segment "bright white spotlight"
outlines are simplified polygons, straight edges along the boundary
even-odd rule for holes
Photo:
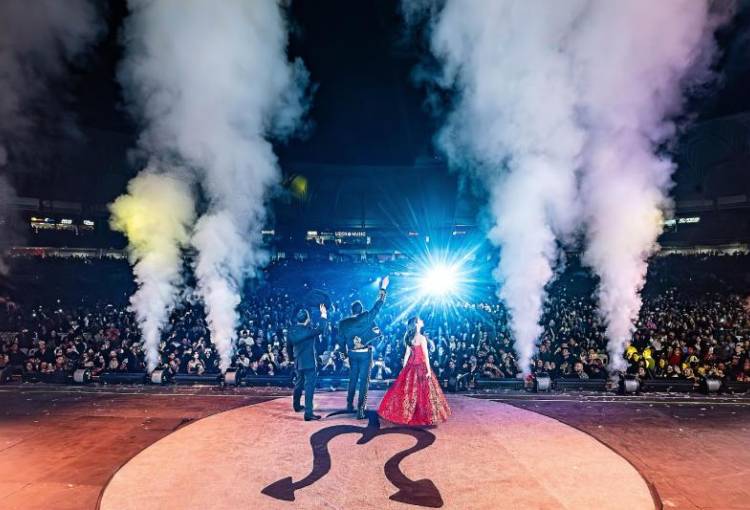
[[[425,295],[437,297],[446,297],[456,292],[459,282],[459,270],[454,266],[443,264],[436,264],[427,269],[423,275],[420,284],[421,291]]]

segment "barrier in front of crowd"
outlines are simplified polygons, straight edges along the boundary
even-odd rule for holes
[[[222,383],[220,374],[203,374],[199,375],[195,374],[177,374],[172,379],[175,384],[180,385],[192,385],[199,384],[212,385]]]
[[[524,383],[523,379],[513,378],[489,379],[479,378],[476,382],[477,389],[491,389],[522,390],[524,387]]]
[[[554,381],[554,386],[556,390],[565,391],[601,391],[603,392],[607,390],[607,380],[603,379],[558,379]]]
[[[644,392],[689,392],[697,390],[698,388],[692,381],[676,379],[646,379],[641,382],[640,390]]]
[[[41,382],[51,384],[72,384],[72,374],[65,372],[55,372],[51,373],[24,373],[22,377],[22,381],[27,382]]]
[[[319,388],[332,390],[343,389],[348,387],[348,377],[338,376],[323,375],[318,377],[317,382],[317,387]],[[370,388],[374,388],[374,381],[371,381]],[[290,383],[293,384],[293,381]]]
[[[262,386],[291,387],[294,383],[294,378],[291,376],[268,376],[246,375],[241,378],[240,385],[253,387]],[[324,389],[345,389],[348,385],[348,376],[336,376],[318,375],[316,387]],[[381,380],[375,379],[370,380],[370,389],[385,389],[392,383],[393,379],[385,379]]]
[[[241,384],[245,386],[269,386],[290,387],[293,383],[293,378],[290,376],[269,376],[247,375],[241,380]],[[317,383],[320,384],[320,379]]]
[[[46,374],[34,374],[24,373],[21,379],[25,382],[40,382],[52,384],[85,384],[95,382],[106,384],[146,384],[215,385],[258,387],[292,387],[295,379],[290,375],[271,376],[249,375],[240,370],[229,370],[226,375],[214,374],[179,374],[172,376],[165,370],[158,370],[148,374],[144,372],[105,372],[97,376],[92,376],[89,371],[81,369],[71,373],[61,372]],[[710,394],[723,393],[750,393],[750,382],[726,381],[708,378],[697,383],[679,379],[648,379],[636,381],[632,375],[627,382],[638,382],[624,387],[622,382],[619,390],[626,393],[649,393],[653,392],[674,393],[701,392]],[[603,392],[607,391],[607,381],[602,379],[551,379],[547,376],[543,387],[537,387],[533,380],[527,385],[523,379],[499,379],[477,378],[475,388],[481,390],[506,390],[519,391],[525,388],[536,391],[580,391]],[[347,388],[348,383],[348,375],[339,376],[318,375],[317,388],[338,390]],[[370,383],[370,389],[383,390],[389,387],[393,379],[372,379]],[[447,390],[455,391],[447,381],[440,381]]]
[[[722,385],[722,390],[731,393],[746,393],[750,392],[750,382],[731,381],[727,381]]]
[[[0,369],[0,384],[6,383],[6,382],[10,381],[12,376],[13,370],[13,369],[10,365]]]
[[[144,372],[104,372],[99,377],[99,381],[104,384],[145,384],[148,375]]]

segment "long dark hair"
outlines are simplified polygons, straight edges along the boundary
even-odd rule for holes
[[[409,347],[413,346],[414,342],[417,332],[418,317],[416,316],[410,318],[407,322],[407,329],[404,335],[404,344]]]

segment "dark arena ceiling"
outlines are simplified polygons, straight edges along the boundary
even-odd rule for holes
[[[426,104],[424,91],[414,80],[414,68],[420,61],[421,49],[406,43],[396,0],[353,2],[338,0],[324,3],[300,1],[292,3],[289,57],[303,59],[315,86],[307,129],[302,136],[274,145],[283,175],[272,201],[271,222],[300,228],[353,227],[409,229],[412,224],[447,225],[481,224],[483,199],[475,193],[478,187],[450,171],[432,140],[440,125],[439,115]],[[13,152],[5,169],[19,196],[14,206],[24,214],[74,212],[106,221],[106,205],[123,192],[128,181],[141,169],[143,161],[134,151],[139,129],[126,111],[116,73],[123,54],[119,33],[127,11],[124,0],[107,2],[107,33],[87,59],[75,63],[63,102],[71,122],[45,118],[44,110],[33,113],[40,118],[31,141]],[[730,209],[744,218],[750,194],[750,95],[746,91],[750,70],[745,56],[749,38],[736,36],[746,32],[749,9],[744,8],[719,40],[724,52],[720,63],[723,78],[708,97],[695,102],[697,114],[671,150],[676,152],[673,195],[677,215]]]

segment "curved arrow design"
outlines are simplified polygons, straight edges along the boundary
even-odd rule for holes
[[[396,454],[384,464],[385,477],[399,490],[389,498],[395,501],[426,507],[438,508],[443,506],[443,501],[439,491],[430,479],[410,480],[400,469],[400,462],[410,455],[426,448],[434,443],[436,437],[427,430],[402,427],[385,429],[381,429],[377,412],[367,411],[368,425],[364,427],[351,425],[338,425],[325,428],[313,433],[310,439],[313,455],[313,467],[310,473],[296,482],[290,477],[286,477],[270,484],[261,491],[265,495],[284,501],[295,501],[295,491],[312,485],[330,472],[332,464],[328,443],[337,436],[352,433],[362,434],[357,444],[365,444],[377,437],[390,434],[399,434],[412,436],[417,440],[417,444]],[[336,412],[327,416],[344,413]]]
[[[426,430],[418,429],[385,429],[381,434],[397,433],[411,435],[417,439],[417,444],[411,448],[401,451],[389,459],[384,466],[385,475],[392,484],[399,489],[396,493],[390,496],[390,500],[427,507],[438,508],[444,505],[439,491],[432,481],[428,479],[424,479],[413,481],[404,475],[400,468],[400,462],[408,456],[433,444],[436,436]]]

